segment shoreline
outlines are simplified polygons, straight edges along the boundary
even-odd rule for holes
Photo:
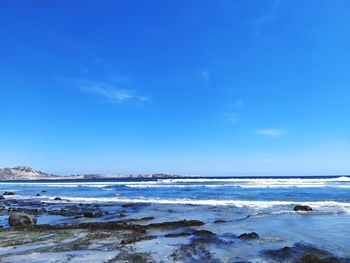
[[[12,213],[22,213],[31,215],[38,219],[38,224],[19,227],[7,227],[0,230],[0,260],[7,262],[22,260],[34,255],[33,262],[46,262],[45,258],[50,254],[50,259],[60,262],[77,262],[82,258],[91,262],[300,262],[321,262],[344,263],[350,260],[333,254],[317,244],[306,243],[301,240],[287,246],[282,245],[282,241],[272,239],[267,235],[254,229],[254,222],[259,216],[239,216],[230,220],[226,218],[213,218],[193,213],[182,213],[182,209],[198,209],[198,207],[189,205],[168,206],[160,204],[152,208],[156,204],[132,203],[79,203],[71,202],[63,203],[58,200],[46,203],[36,200],[11,198],[0,200],[1,212],[2,217],[8,218]],[[231,230],[230,234],[218,231],[243,222],[247,224],[249,220],[253,220],[252,227],[244,227]],[[227,254],[218,257],[217,249],[225,249],[233,261],[226,261]],[[244,255],[245,247],[249,247],[253,250],[260,250],[255,258],[247,252]],[[268,249],[263,247],[269,243],[273,245]],[[162,209],[163,215],[155,213]],[[238,253],[234,252],[242,247],[242,251]],[[212,210],[219,209],[213,206]]]

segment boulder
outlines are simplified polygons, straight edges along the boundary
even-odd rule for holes
[[[296,211],[313,211],[313,210],[310,206],[306,205],[299,205],[295,206],[293,210]]]
[[[258,239],[259,237],[259,235],[257,233],[253,232],[249,233],[244,233],[238,236],[240,237],[237,238],[242,239],[246,239],[244,240],[249,239]]]
[[[4,195],[16,195],[16,192],[9,192],[7,191],[2,194]]]
[[[54,200],[56,201],[58,201],[63,200],[59,197],[55,197]]]
[[[27,226],[36,225],[37,220],[36,219],[35,217],[29,214],[24,213],[20,212],[11,212],[9,218],[9,225],[15,227]]]
[[[4,200],[6,198],[2,195],[0,195],[0,200]]]
[[[350,259],[346,258],[340,258],[327,251],[317,248],[310,244],[306,243],[299,242],[290,247],[285,247],[275,250],[268,250],[264,252],[265,256],[274,261],[272,262],[284,262],[305,263],[344,263],[349,262]]]
[[[40,197],[42,195],[38,193],[38,194],[35,195],[38,197]]]

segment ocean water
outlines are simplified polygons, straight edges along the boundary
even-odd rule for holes
[[[166,179],[120,179],[96,180],[22,181],[0,182],[0,191],[16,191],[16,198],[32,198],[47,202],[57,196],[66,200],[80,202],[126,202],[170,204],[204,205],[211,206],[232,206],[242,208],[252,208],[256,211],[269,212],[281,212],[282,208],[288,209],[296,204],[305,204],[310,205],[319,213],[341,213],[350,212],[350,177],[282,177],[278,178],[228,177],[212,177],[210,178],[188,178]],[[39,198],[35,195],[43,190],[47,190]]]
[[[327,250],[339,256],[350,257],[350,177],[331,177],[220,177],[161,179],[131,179],[85,180],[36,181],[22,181],[0,182],[0,193],[6,191],[16,191],[17,195],[7,197],[39,200],[43,202],[53,202],[53,198],[59,196],[63,200],[57,202],[78,203],[106,203],[117,206],[123,203],[145,203],[144,209],[132,213],[130,217],[154,216],[157,222],[186,219],[196,219],[207,222],[203,228],[214,232],[222,237],[227,237],[253,231],[259,233],[260,240],[243,243],[239,246],[239,253],[254,262],[264,249],[276,249],[299,242],[306,242]],[[150,250],[161,258],[167,253],[166,247],[158,248],[144,243],[140,250]],[[224,248],[217,247],[211,249],[223,258],[232,256],[233,248]],[[313,208],[313,212],[293,212],[294,205],[308,205]],[[46,224],[49,220],[43,217],[37,222]],[[215,223],[216,219],[227,221],[219,224]],[[38,192],[42,195],[37,197]]]

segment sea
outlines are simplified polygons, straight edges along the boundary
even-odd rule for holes
[[[250,246],[248,242],[239,246],[241,253],[252,259],[257,258],[263,249],[276,249],[285,246],[290,246],[297,242],[303,242],[315,245],[320,248],[331,252],[338,256],[350,258],[350,176],[276,177],[192,177],[147,179],[143,178],[128,179],[88,180],[80,180],[0,181],[0,193],[7,191],[15,191],[16,195],[9,198],[40,200],[42,202],[52,202],[55,197],[63,199],[55,202],[80,203],[101,203],[113,205],[118,205],[124,203],[145,203],[145,208],[134,213],[130,217],[154,216],[157,222],[187,219],[203,220],[206,224],[206,229],[223,236],[228,235],[237,235],[248,232],[256,232],[260,235],[259,245]],[[38,218],[38,223],[52,223],[58,217],[42,216]],[[309,205],[314,211],[302,212],[293,210],[296,205]],[[218,253],[223,257],[230,254],[230,249],[221,250],[216,248]],[[167,247],[154,251],[161,256],[166,253]],[[0,218],[0,223],[6,226],[5,218]],[[143,248],[156,250],[158,248]]]

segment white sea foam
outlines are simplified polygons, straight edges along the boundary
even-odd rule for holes
[[[306,178],[308,177],[300,178],[187,178],[165,179],[160,179],[161,182],[166,183],[180,183],[178,182],[187,183],[220,182],[231,182],[235,183],[237,182],[244,183],[267,184],[296,184],[294,185],[301,184],[306,184],[304,183],[311,184],[315,183],[317,184],[321,183],[338,182],[350,182],[350,177],[346,177],[342,177],[330,178]]]
[[[62,199],[63,202],[67,202],[74,201],[72,202],[93,203],[105,202],[126,203],[136,203],[159,204],[189,205],[210,206],[231,206],[241,208],[247,207],[258,208],[266,208],[281,207],[299,205],[308,205],[312,207],[315,211],[319,210],[320,211],[347,212],[350,213],[350,203],[343,202],[329,201],[313,201],[309,202],[289,201],[262,201],[240,200],[222,200],[210,199],[206,200],[184,199],[167,199],[145,198],[137,198],[133,199],[129,198],[111,197],[100,197],[102,198],[94,197],[73,197],[63,196]],[[46,197],[40,197],[48,201],[52,201],[53,197],[44,196]]]
[[[252,188],[286,188],[290,187],[307,188],[320,188],[324,187],[343,188],[350,188],[350,177],[324,178],[309,178],[305,177],[303,178],[187,178],[165,179],[160,179],[153,181],[114,181],[110,182],[106,181],[98,182],[88,182],[90,181],[77,182],[0,182],[0,185],[33,186],[62,187],[84,187],[103,188],[117,186],[123,186],[131,188],[180,188],[194,188],[199,187],[212,188],[229,187]]]

